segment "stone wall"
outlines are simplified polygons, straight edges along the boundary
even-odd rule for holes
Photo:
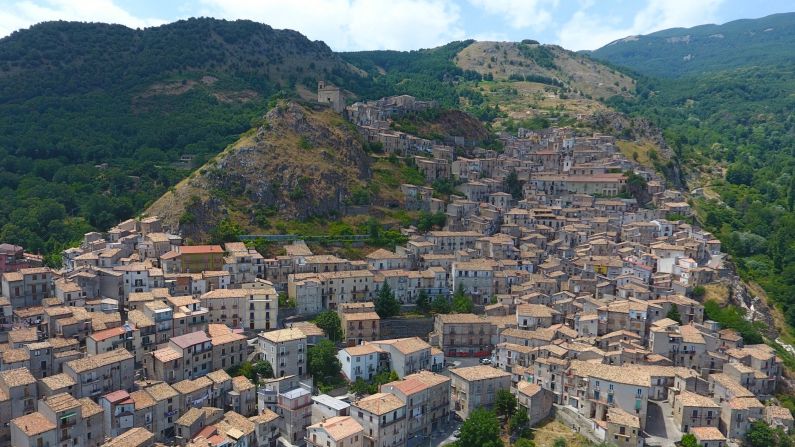
[[[390,318],[381,321],[381,338],[385,339],[413,337],[419,337],[424,340],[428,340],[428,335],[433,329],[433,317],[420,317],[418,318]]]
[[[593,421],[582,416],[571,407],[560,405],[553,405],[553,414],[556,420],[569,427],[579,434],[583,436],[593,443],[598,444],[604,442],[606,433],[602,428],[597,426]]]

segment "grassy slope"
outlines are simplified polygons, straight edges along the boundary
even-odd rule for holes
[[[515,42],[475,42],[459,52],[455,59],[456,64],[463,69],[475,71],[484,75],[490,74],[497,80],[506,80],[513,74],[530,75],[538,75],[558,79],[573,89],[595,98],[625,94],[629,96],[634,89],[634,83],[631,78],[588,58],[554,46],[542,46],[551,54],[553,66],[546,60],[538,62],[522,51],[522,44]]]

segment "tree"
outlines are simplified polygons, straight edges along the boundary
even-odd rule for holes
[[[427,293],[423,288],[419,293],[415,303],[417,308],[417,311],[423,314],[428,314],[431,309],[431,302]]]
[[[774,430],[763,421],[761,420],[757,420],[751,424],[751,426],[747,433],[743,445],[747,447],[776,447],[776,438]]]
[[[692,291],[692,296],[697,299],[700,299],[704,297],[706,293],[706,290],[704,286],[700,285],[695,287],[694,287]]]
[[[311,346],[308,351],[308,366],[309,372],[316,380],[322,384],[328,383],[338,377],[341,371],[341,365],[336,356],[337,352],[336,346],[331,341],[323,339],[314,346]]]
[[[504,188],[506,192],[512,195],[514,199],[519,200],[523,198],[523,182],[519,182],[518,176],[515,170],[512,170],[504,180]]]
[[[524,406],[519,405],[517,410],[511,417],[509,421],[509,429],[511,433],[515,433],[529,424],[529,419],[528,415],[527,410]]]
[[[228,218],[222,220],[214,227],[210,231],[210,241],[215,244],[237,241],[240,235],[244,233],[239,224]]]
[[[400,304],[396,299],[388,283],[384,282],[384,284],[380,290],[375,301],[375,311],[382,319],[391,317],[400,314]]]
[[[253,365],[253,370],[255,374],[262,378],[271,378],[274,376],[272,367],[270,363],[266,360],[261,360]]]
[[[342,331],[340,319],[337,313],[330,310],[326,310],[317,315],[313,322],[319,327],[324,330],[329,339],[335,342],[339,342],[342,338]]]
[[[451,312],[451,308],[449,300],[444,296],[442,294],[438,294],[434,299],[431,304],[431,308],[432,312],[442,314],[447,314]]]
[[[463,287],[460,283],[453,296],[452,308],[455,313],[472,313],[473,309],[473,305],[471,300],[464,293]]]
[[[370,387],[371,385],[360,377],[355,380],[357,381],[350,384],[349,390],[356,394],[368,394],[370,391]]]
[[[499,422],[496,416],[493,412],[480,408],[478,408],[471,413],[469,417],[462,425],[460,430],[461,434],[457,443],[458,447],[504,447],[500,437],[500,431]]]
[[[278,294],[278,300],[279,308],[282,309],[291,308],[295,308],[297,304],[293,298],[289,298],[286,293],[283,292]]]
[[[694,435],[692,433],[688,433],[684,435],[683,435],[680,442],[681,447],[699,447],[698,442]]]
[[[557,438],[556,438],[553,443],[553,447],[567,447],[567,442],[565,438],[561,437]]]
[[[516,441],[513,445],[513,447],[535,447],[535,445],[533,441],[525,438],[520,438],[516,440]]]
[[[517,405],[516,397],[507,389],[501,389],[497,391],[495,402],[495,410],[497,414],[509,418],[515,413]]]
[[[668,313],[666,314],[666,318],[668,318],[675,321],[680,324],[682,323],[681,316],[679,312],[678,307],[676,304],[672,304],[672,306]]]

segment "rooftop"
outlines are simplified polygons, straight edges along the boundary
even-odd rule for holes
[[[382,415],[398,409],[404,406],[403,402],[395,395],[388,393],[377,393],[355,402],[353,405],[364,410],[376,415]]]
[[[338,442],[363,431],[363,427],[354,419],[350,416],[338,416],[327,419],[323,422],[309,426],[308,429],[312,429],[315,428],[325,430],[330,438]]]
[[[464,380],[469,381],[485,380],[506,377],[510,377],[511,374],[500,369],[486,365],[477,365],[472,367],[457,368],[450,371],[451,375],[460,377]]]
[[[105,366],[134,359],[133,355],[125,349],[117,349],[115,350],[70,361],[66,363],[74,372],[81,373]]]
[[[39,412],[35,412],[14,419],[10,422],[28,436],[35,436],[55,429],[56,425]]]

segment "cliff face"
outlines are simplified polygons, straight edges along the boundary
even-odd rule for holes
[[[313,108],[290,101],[278,105],[266,114],[262,125],[251,131],[154,203],[145,213],[161,216],[167,226],[194,240],[205,240],[209,231],[220,221],[228,217],[245,228],[256,228],[263,215],[277,215],[284,219],[304,219],[314,216],[330,216],[344,210],[354,188],[365,186],[371,175],[369,156],[364,151],[356,129],[338,115],[325,108]]]

